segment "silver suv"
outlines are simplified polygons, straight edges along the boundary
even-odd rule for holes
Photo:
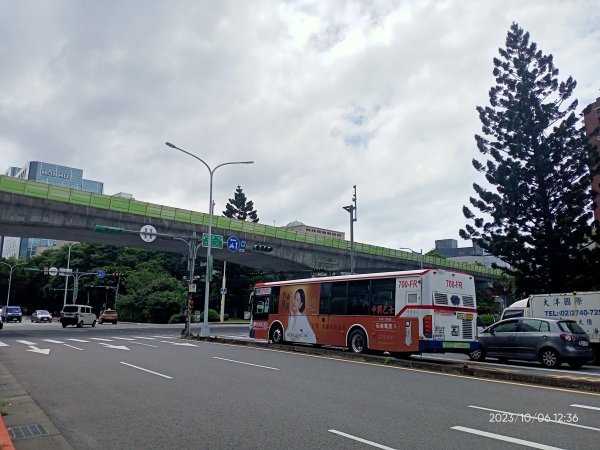
[[[511,359],[533,361],[537,360],[548,368],[555,368],[565,362],[574,368],[578,368],[593,359],[593,353],[590,347],[588,336],[581,326],[574,320],[562,320],[531,318],[521,318],[504,319],[490,326],[478,335],[479,349],[471,352],[470,356],[472,360],[481,361],[488,357],[498,358],[501,362]]]

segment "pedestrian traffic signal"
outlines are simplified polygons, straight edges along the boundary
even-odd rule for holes
[[[272,247],[265,245],[258,244],[254,244],[251,248],[255,251],[270,252],[274,249]]]

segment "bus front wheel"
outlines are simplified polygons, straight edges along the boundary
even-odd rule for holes
[[[283,331],[282,329],[278,324],[271,329],[270,335],[270,339],[273,344],[282,344],[283,342]]]
[[[348,346],[350,350],[354,353],[361,354],[366,352],[367,348],[367,338],[364,332],[360,329],[356,329],[351,332],[348,340],[349,344]]]

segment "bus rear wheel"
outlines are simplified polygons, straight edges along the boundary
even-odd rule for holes
[[[364,332],[359,329],[354,329],[350,334],[348,341],[348,346],[352,353],[361,354],[367,352],[367,338]]]
[[[282,344],[283,342],[283,331],[281,327],[282,326],[276,325],[271,329],[270,334],[270,339],[273,344]]]

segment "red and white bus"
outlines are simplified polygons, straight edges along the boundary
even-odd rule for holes
[[[476,309],[475,286],[473,277],[464,273],[435,269],[424,269],[408,271],[346,275],[273,282],[258,283],[251,298],[252,311],[250,336],[259,339],[267,339],[274,343],[304,343],[344,347],[355,353],[362,353],[368,350],[389,352],[393,354],[404,355],[420,352],[457,352],[466,353],[477,348],[476,329]]]

